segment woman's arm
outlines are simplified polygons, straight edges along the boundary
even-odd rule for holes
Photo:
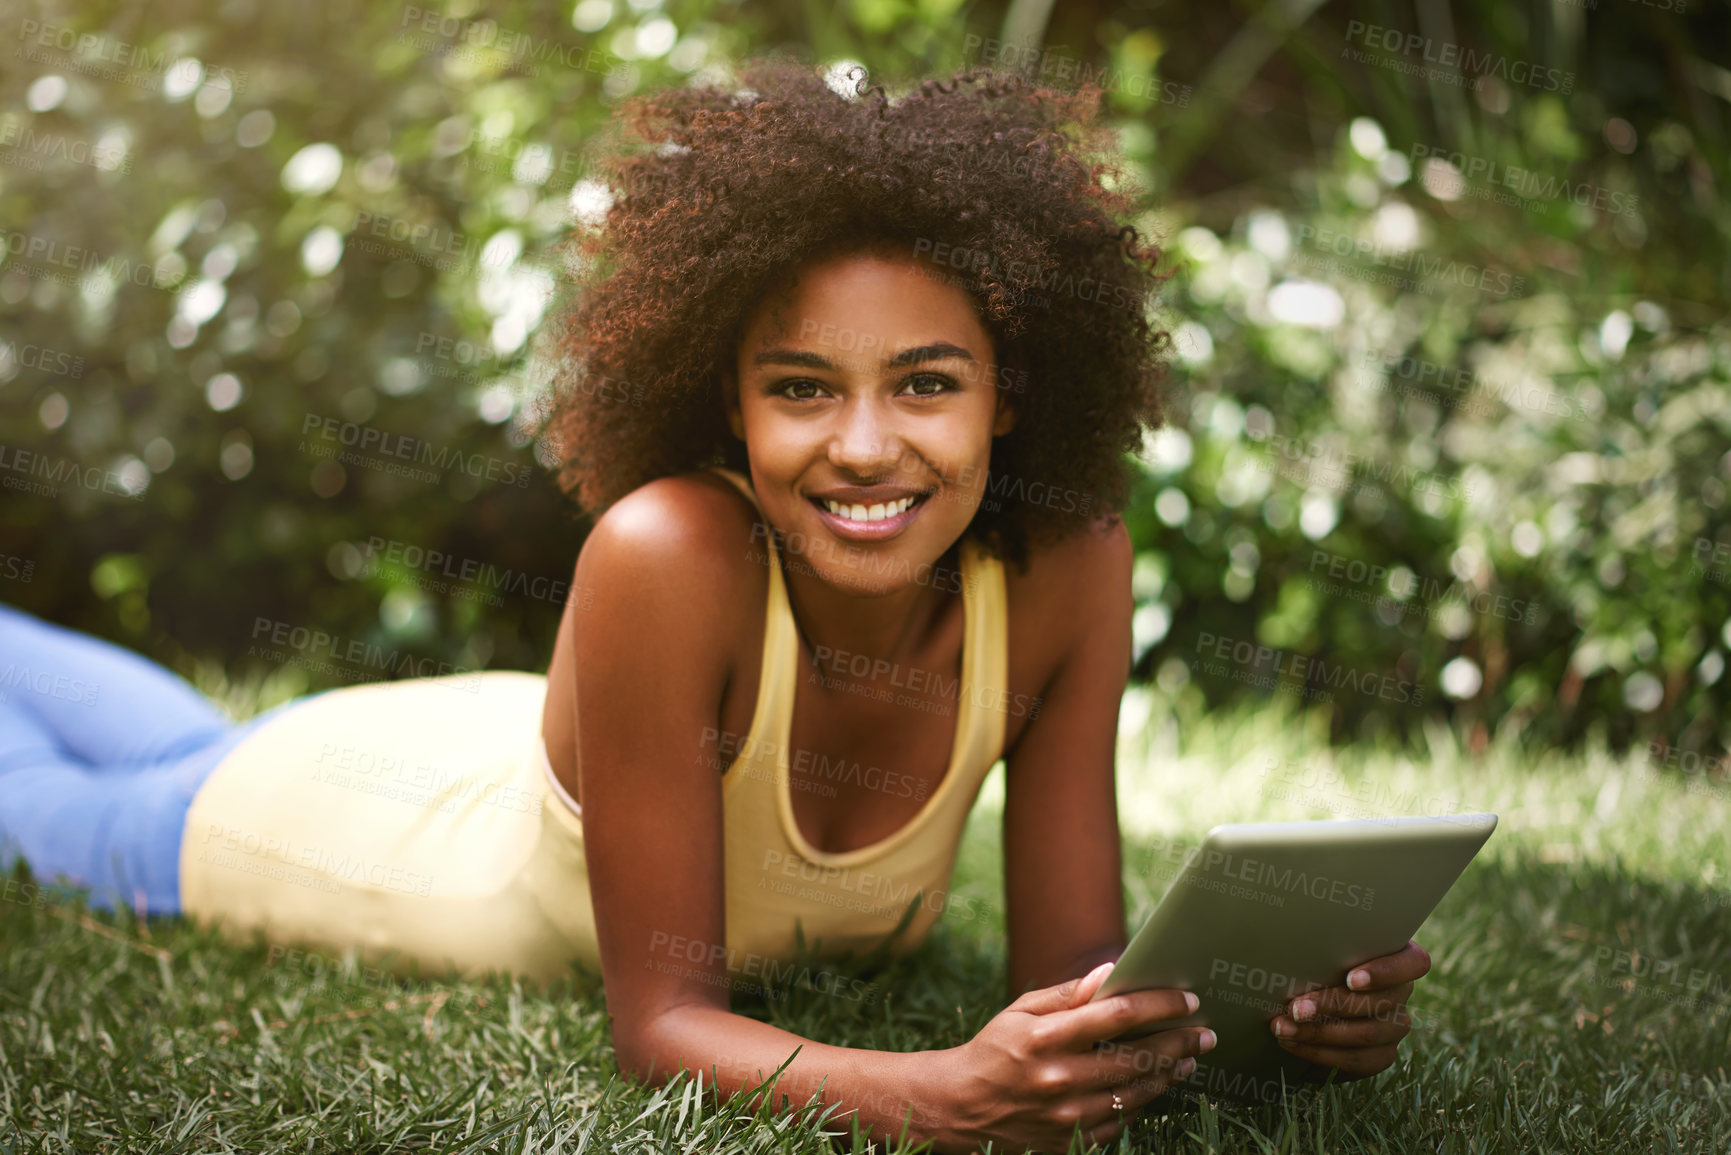
[[[1042,606],[1065,607],[1046,619],[1064,622],[1069,635],[1060,645],[1061,656],[1042,694],[1038,717],[1030,720],[1007,757],[1004,843],[1011,996],[1083,975],[1100,962],[1115,961],[1126,945],[1120,839],[1115,798],[1115,750],[1119,707],[1130,669],[1133,549],[1126,527],[1120,522],[1107,528],[1099,523],[1063,542],[1022,579],[1018,591]]]
[[[646,486],[619,502],[598,522],[580,554],[572,587],[593,591],[592,612],[566,616],[575,675],[565,684],[581,706],[577,730],[584,843],[607,1002],[619,1066],[646,1080],[660,1084],[682,1067],[714,1075],[722,1097],[769,1076],[799,1047],[776,1089],[802,1105],[827,1076],[825,1100],[860,1110],[861,1123],[882,1138],[897,1132],[911,1106],[915,1132],[930,1132],[936,1106],[930,1097],[932,1052],[887,1053],[823,1045],[729,1011],[725,909],[721,779],[703,735],[713,732],[741,627],[740,607],[764,595],[746,558],[751,522],[733,497],[698,480],[670,478]]]
[[[713,1008],[689,1004],[661,1016],[651,1037],[641,1040],[633,1072],[651,1084],[660,1085],[682,1067],[699,1073],[723,1101],[740,1089],[759,1086],[792,1056],[773,1088],[773,1106],[803,1106],[816,1094],[822,1104],[839,1104],[829,1126],[847,1127],[856,1111],[861,1131],[883,1144],[904,1135],[915,1143],[935,1136],[948,1109],[937,1091],[954,1069],[956,1051],[887,1052],[822,1044],[759,1021]],[[761,1096],[753,1095],[748,1105],[755,1110]]]
[[[751,523],[728,495],[691,480],[664,479],[630,494],[598,522],[579,559],[574,586],[593,590],[593,612],[569,616],[580,751],[579,782],[585,845],[607,1003],[619,1066],[648,1081],[663,1082],[681,1068],[704,1072],[721,1098],[759,1084],[793,1055],[777,1080],[774,1107],[803,1105],[818,1091],[841,1127],[853,1116],[879,1142],[903,1135],[944,1152],[967,1152],[988,1141],[1014,1149],[1063,1150],[1075,1128],[1098,1140],[1110,1139],[1140,1106],[1188,1072],[1185,1062],[1213,1044],[1202,1029],[1166,1030],[1104,1053],[1095,1043],[1182,1016],[1195,1006],[1180,991],[1142,991],[1087,1003],[1105,973],[1026,993],[965,1044],[941,1050],[902,1053],[829,1046],[730,1012],[727,997],[722,795],[702,734],[713,729],[741,627],[739,608],[763,592],[743,558]]]
[[[1039,718],[1029,723],[1007,762],[1004,838],[1012,994],[1073,979],[1101,962],[1115,961],[1126,946],[1114,784],[1114,760],[1118,706],[1128,678],[1133,548],[1122,523],[1110,530],[1076,536],[1052,554],[1031,592],[1044,603],[1080,610],[1068,656],[1059,663],[1044,694]],[[1271,1021],[1270,1030],[1287,1050],[1316,1064],[1319,1076],[1336,1067],[1342,1080],[1371,1076],[1392,1065],[1412,1020],[1406,1006],[1416,980],[1429,971],[1430,957],[1414,942],[1402,951],[1354,969],[1360,985],[1318,991],[1290,1000],[1287,1012]]]

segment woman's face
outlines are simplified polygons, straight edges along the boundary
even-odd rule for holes
[[[992,342],[966,293],[929,275],[914,258],[857,254],[817,260],[801,268],[792,289],[770,295],[747,316],[733,374],[724,383],[730,426],[747,446],[754,488],[770,523],[785,534],[786,549],[802,557],[824,582],[859,594],[882,595],[921,581],[972,520],[985,489],[993,436],[1008,432],[1016,419],[1000,385]]]

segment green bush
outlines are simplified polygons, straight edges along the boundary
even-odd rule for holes
[[[1056,9],[1041,54],[1014,54],[995,39],[1003,12],[940,2],[740,7],[724,3],[414,6],[271,6],[234,0],[221,5],[22,5],[1,90],[0,475],[7,483],[0,598],[191,669],[206,660],[243,677],[275,672],[279,693],[461,667],[543,668],[583,527],[550,483],[532,433],[537,397],[557,375],[533,350],[567,283],[553,245],[605,199],[588,180],[620,99],[647,86],[718,76],[744,52],[793,43],[823,65],[856,58],[893,82],[979,63],[1022,64],[1065,84],[1097,78],[1148,206],[1138,223],[1169,241],[1176,275],[1162,313],[1176,334],[1170,427],[1149,441],[1146,486],[1127,516],[1139,547],[1136,671],[1166,692],[1211,703],[1281,693],[1328,711],[1340,739],[1452,715],[1472,733],[1507,725],[1565,743],[1599,727],[1611,741],[1716,749],[1727,636],[1727,268],[1722,14],[1614,4],[1541,15],[1477,0],[1407,51],[1365,31],[1385,18],[1363,3],[1286,27],[1282,13]],[[1437,45],[1467,45],[1476,63],[1441,65]]]

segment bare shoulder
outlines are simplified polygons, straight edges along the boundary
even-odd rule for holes
[[[612,584],[623,582],[655,589],[703,587],[711,594],[725,596],[741,592],[735,583],[749,584],[754,567],[750,563],[754,549],[763,549],[763,528],[753,503],[726,480],[706,470],[660,478],[638,488],[611,506],[598,520],[585,541],[578,562],[579,579]]]
[[[579,553],[572,585],[592,611],[568,622],[574,634],[573,658],[608,667],[630,655],[655,654],[663,663],[676,655],[681,668],[705,670],[726,685],[738,663],[752,653],[762,630],[768,575],[765,532],[754,504],[725,479],[705,470],[657,479],[634,490],[605,511],[592,528]]]
[[[1006,585],[1012,612],[1028,614],[1036,622],[1077,624],[1126,611],[1131,598],[1130,583],[1135,551],[1123,520],[1100,518],[1089,521],[1086,526],[1031,554],[1025,573],[1006,565]]]
[[[667,551],[681,553],[694,549],[736,546],[742,532],[748,536],[758,519],[752,503],[726,480],[708,471],[694,471],[657,479],[632,491],[605,511],[588,535],[607,553],[622,548],[660,558]]]
[[[577,703],[586,672],[603,680],[583,691],[584,701],[627,703],[627,713],[648,712],[665,719],[684,709],[710,725],[739,661],[753,653],[752,642],[762,632],[767,566],[753,562],[763,548],[758,515],[750,500],[720,476],[704,471],[658,479],[631,492],[603,513],[582,543],[548,673],[549,688],[542,730],[556,778],[583,804],[578,748],[580,730]]]
[[[1089,681],[1102,685],[1128,671],[1131,625],[1134,607],[1130,581],[1135,554],[1124,523],[1098,519],[1031,555],[1025,572],[1005,565],[1011,690],[1044,701],[1049,698],[1062,671],[1083,669],[1112,672],[1088,674]],[[1007,756],[1018,750],[1032,716],[1009,717],[1005,740]],[[1041,719],[1054,718],[1054,710],[1041,711]],[[1049,731],[1054,722],[1042,722]]]

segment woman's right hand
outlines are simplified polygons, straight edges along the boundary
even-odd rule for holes
[[[1164,1028],[1132,1041],[1108,1042],[1124,1032],[1156,1028],[1162,1022],[1184,1018],[1199,1006],[1193,993],[1170,989],[1146,989],[1088,1002],[1112,969],[1107,962],[1079,979],[1024,993],[956,1051],[957,1064],[945,1098],[945,1118],[937,1147],[947,1151],[972,1151],[991,1139],[999,1149],[1065,1152],[1078,1122],[1084,1142],[1107,1143],[1121,1132],[1144,1104],[1195,1069],[1194,1057],[1215,1046],[1214,1033],[1202,1027]],[[1113,1106],[1114,1093],[1123,1108]]]

